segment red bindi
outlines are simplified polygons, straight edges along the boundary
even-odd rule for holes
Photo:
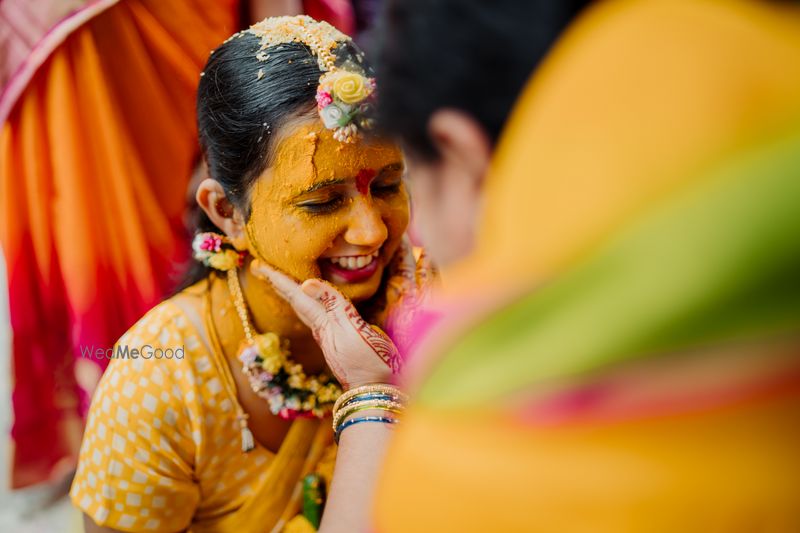
[[[355,180],[357,189],[362,195],[366,195],[368,193],[371,180],[376,176],[376,171],[372,169],[361,169],[356,176]]]

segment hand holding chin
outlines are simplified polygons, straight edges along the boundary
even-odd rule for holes
[[[393,342],[379,327],[368,324],[360,315],[351,301],[332,285],[321,279],[309,279],[301,284],[287,275],[259,261],[252,261],[251,268],[253,275],[269,280],[278,294],[290,304],[299,317],[311,330],[324,355],[329,366],[337,379],[345,389],[351,388],[370,383],[387,383],[400,368],[400,355]]]

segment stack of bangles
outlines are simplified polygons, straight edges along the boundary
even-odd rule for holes
[[[398,421],[395,415],[402,412],[407,402],[407,396],[396,387],[385,384],[370,384],[351,389],[342,394],[335,403],[332,411],[334,436],[338,445],[341,433],[347,428],[354,425],[367,422],[377,422],[387,424],[394,424]],[[383,412],[379,415],[361,416],[353,416],[358,413],[366,410]]]

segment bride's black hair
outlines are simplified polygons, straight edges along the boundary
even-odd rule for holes
[[[321,73],[317,60],[306,45],[299,43],[278,44],[263,50],[267,58],[264,62],[256,58],[260,48],[260,38],[248,33],[241,33],[228,40],[212,52],[201,76],[197,94],[197,121],[200,144],[208,175],[220,183],[230,201],[249,217],[249,192],[255,181],[268,165],[276,134],[289,120],[315,112],[315,95]],[[220,231],[196,204],[193,196],[189,199],[190,231]],[[338,64],[347,61],[355,62],[369,70],[363,61],[363,54],[351,43],[340,43],[334,51]],[[209,268],[193,260],[178,290],[189,286],[208,276]]]

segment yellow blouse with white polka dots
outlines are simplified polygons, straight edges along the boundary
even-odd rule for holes
[[[286,472],[273,472],[277,468],[296,468],[307,460],[305,453],[309,447],[286,441],[297,440],[310,441],[318,431],[311,421],[301,420],[294,423],[277,456],[259,445],[246,454],[241,451],[241,436],[236,414],[239,407],[236,398],[224,384],[221,371],[204,339],[179,306],[167,300],[150,311],[117,342],[114,353],[121,357],[112,360],[97,389],[90,410],[76,474],[70,493],[73,503],[100,525],[123,531],[232,531],[230,515],[255,507],[251,499],[265,493],[264,483],[283,484],[265,492],[269,495],[290,494],[297,479],[286,479]],[[275,518],[284,518],[286,502],[264,500],[257,505],[273,505]],[[251,530],[271,530],[269,525],[262,523]]]

